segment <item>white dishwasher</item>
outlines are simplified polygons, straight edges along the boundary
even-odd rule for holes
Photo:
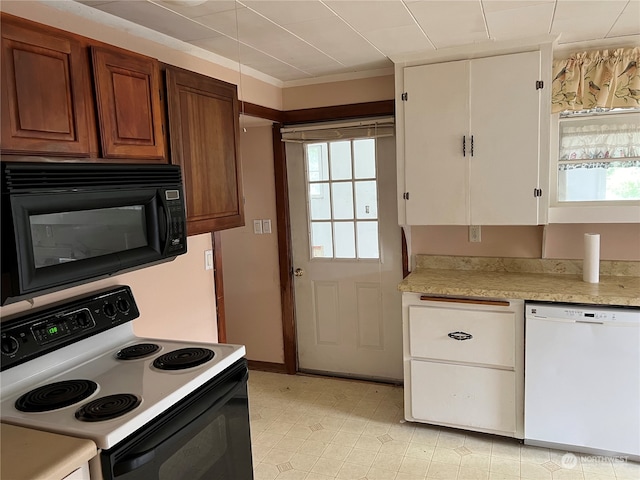
[[[525,386],[524,435],[526,444],[559,448],[566,447],[571,450],[590,453],[628,456],[635,461],[640,457],[640,309],[634,308],[592,306],[588,305],[527,303],[525,321]]]

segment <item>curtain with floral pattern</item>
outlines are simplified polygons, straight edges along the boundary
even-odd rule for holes
[[[640,72],[638,68],[640,61],[640,47],[610,50],[594,51],[576,53],[565,59],[553,61],[552,84],[552,113],[567,111],[576,111],[603,108],[607,109],[616,108],[640,107]]]

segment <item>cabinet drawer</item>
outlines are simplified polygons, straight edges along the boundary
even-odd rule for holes
[[[459,362],[474,363],[507,367],[514,367],[515,347],[515,313],[505,312],[423,306],[409,306],[409,356]],[[458,340],[448,335],[457,332],[471,335],[468,339]]]
[[[411,394],[411,414],[415,419],[429,422],[471,427],[477,429],[486,429],[504,432],[516,432],[515,373],[504,370],[412,360],[410,364]]]

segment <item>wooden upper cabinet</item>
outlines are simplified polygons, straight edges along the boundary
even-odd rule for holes
[[[98,47],[92,47],[93,68],[102,152],[103,158],[121,158],[157,160],[165,158],[165,154],[160,97],[160,72],[159,63],[155,59],[121,50]]]
[[[166,67],[166,81],[171,162],[182,166],[188,219],[187,226],[188,234],[192,235],[244,225],[243,197],[241,167],[238,154],[239,148],[239,119],[237,86],[174,67]]]
[[[1,98],[1,149],[3,153],[42,154],[84,157],[90,155],[89,125],[86,101],[90,101],[86,72],[86,65],[81,44],[71,39],[28,28],[6,20],[3,16],[1,37],[2,53]]]

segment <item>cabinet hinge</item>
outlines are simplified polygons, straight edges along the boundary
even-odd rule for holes
[[[542,81],[536,81],[536,90],[541,89],[545,88],[544,87],[544,82]]]
[[[542,189],[534,188],[534,197],[542,197]]]
[[[165,129],[164,124],[161,124],[162,132],[163,135],[165,135]]]
[[[401,94],[401,100],[404,101],[408,101],[408,92],[405,92]]]
[[[408,200],[409,200],[409,192],[404,192],[403,195],[403,199]]]

